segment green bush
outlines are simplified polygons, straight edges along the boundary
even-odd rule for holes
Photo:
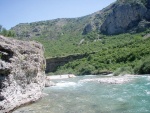
[[[128,74],[133,74],[134,73],[132,68],[130,67],[120,67],[122,68],[118,68],[113,74],[113,76],[116,76]]]
[[[139,63],[135,68],[134,70],[136,74],[150,74],[150,57],[149,57],[144,60],[142,61],[144,62],[139,62]]]
[[[86,65],[82,67],[79,69],[79,75],[88,75],[93,74],[93,72],[95,69],[95,67],[91,65]]]
[[[11,30],[7,30],[0,25],[0,34],[7,37],[15,37],[16,36],[15,32]]]
[[[129,67],[133,68],[137,75],[138,74],[142,72],[139,71],[142,64],[138,63],[143,59],[145,59],[149,54],[150,56],[150,38],[144,39],[141,36],[140,32],[139,34],[123,34],[111,36],[104,36],[102,40],[106,41],[105,42],[105,44],[102,44],[102,41],[94,42],[89,42],[88,45],[84,45],[78,46],[78,52],[82,54],[85,52],[88,54],[84,57],[85,58],[75,60],[66,64],[57,70],[58,71],[63,70],[67,70],[65,71],[72,69],[74,73],[78,75],[81,74],[99,74],[105,70],[105,72],[113,72],[117,69],[121,67]],[[124,71],[124,73],[128,73],[132,75],[133,71],[129,69],[129,71],[127,70]],[[143,69],[145,70],[149,70],[145,67],[149,64],[145,64]],[[65,53],[63,49],[61,52]],[[141,38],[136,39],[138,38],[136,37],[141,37]],[[122,72],[123,70],[121,69],[120,71]],[[76,48],[71,48],[73,49],[77,48],[75,47]],[[68,47],[67,44],[66,47]]]

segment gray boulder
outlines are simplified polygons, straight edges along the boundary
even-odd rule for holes
[[[18,107],[25,104],[33,102],[41,98],[42,94],[42,90],[45,86],[45,59],[43,53],[43,46],[40,44],[35,42],[31,42],[21,41],[9,38],[6,38],[2,36],[0,36],[0,113],[5,113],[9,112]]]

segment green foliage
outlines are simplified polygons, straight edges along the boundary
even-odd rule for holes
[[[7,30],[4,28],[2,28],[1,33],[3,36],[7,36],[8,34]]]
[[[143,39],[142,36],[143,33],[138,33],[140,34],[124,34],[112,36],[103,36],[102,41],[92,42],[94,41],[89,42],[88,45],[86,44],[81,45],[81,49],[78,50],[82,50],[85,46],[86,51],[88,55],[87,57],[77,60],[75,60],[66,64],[65,65],[60,67],[57,71],[65,70],[70,69],[68,70],[73,70],[72,72],[78,75],[89,74],[99,74],[103,72],[112,72],[119,68],[121,69],[120,71],[124,73],[126,72],[127,73],[131,74],[133,69],[136,68],[137,64],[139,65],[138,62],[150,55],[150,38],[146,39]],[[144,64],[146,65],[143,65],[145,70],[149,70],[145,67],[148,67],[148,64]],[[122,67],[131,67],[129,68],[120,68]],[[79,51],[77,51],[80,53],[83,53]],[[122,70],[124,69],[125,71]]]
[[[87,75],[92,74],[95,69],[96,68],[92,65],[88,64],[84,64],[79,70],[80,73],[78,74],[83,75]]]
[[[10,30],[7,30],[0,25],[0,34],[7,37],[15,37],[16,36],[14,31]]]
[[[134,69],[135,73],[140,74],[150,74],[150,57],[149,55],[146,59],[142,59],[144,60],[138,62],[138,64]]]
[[[100,38],[100,34],[98,32],[94,31],[91,32],[84,36],[84,40],[85,39],[89,41],[98,40]]]
[[[2,25],[0,25],[0,33],[2,30]]]
[[[120,67],[122,68],[118,68],[113,74],[115,76],[123,75],[128,74],[133,74],[134,72],[132,68],[133,67]]]

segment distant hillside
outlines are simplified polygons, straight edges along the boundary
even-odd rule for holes
[[[150,0],[118,0],[117,2],[113,3],[107,7],[100,11],[93,13],[93,14],[78,18],[65,18],[52,20],[42,21],[30,23],[25,23],[19,24],[12,28],[16,33],[18,37],[24,38],[43,37],[49,39],[57,39],[63,37],[61,36],[65,34],[78,35],[83,34],[83,35],[87,34],[92,31],[96,31],[96,32],[110,35],[115,34],[117,34],[129,32],[137,32],[144,31],[146,27],[150,27]]]
[[[106,17],[109,13],[112,8],[110,8],[114,5],[110,5],[102,10],[94,13],[93,14],[78,18],[61,18],[52,20],[42,21],[30,23],[23,23],[19,24],[12,28],[11,29],[15,31],[17,36],[21,38],[28,38],[39,37],[43,37],[49,39],[57,39],[61,37],[65,34],[77,35],[82,34],[86,34],[91,31],[94,30],[98,30],[99,28],[99,26],[101,26]],[[93,28],[90,28],[91,27]]]

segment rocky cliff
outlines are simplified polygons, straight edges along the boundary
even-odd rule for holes
[[[150,0],[131,0],[118,0],[118,1],[112,9],[112,10],[106,18],[100,29],[101,32],[107,34],[111,35],[116,34],[124,33],[129,32],[136,32],[143,31],[148,27],[150,27],[150,7],[149,9]]]
[[[74,60],[81,59],[89,55],[87,54],[78,54],[80,55],[76,54],[78,55],[71,55],[62,57],[50,58],[46,59],[46,73],[53,72],[55,72],[56,71],[58,67],[65,65],[65,64]]]
[[[9,112],[18,107],[24,104],[33,102],[37,100],[41,97],[41,90],[44,88],[45,84],[45,71],[44,73],[45,67],[45,60],[43,54],[43,48],[41,44],[34,42],[28,42],[15,40],[10,38],[6,38],[2,36],[0,36],[0,113],[5,113]]]

